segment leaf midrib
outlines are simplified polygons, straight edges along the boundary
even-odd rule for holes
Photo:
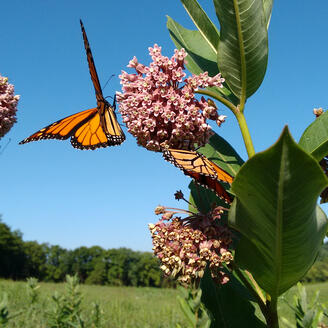
[[[237,32],[240,51],[239,52],[240,56],[241,70],[241,95],[240,99],[241,109],[242,111],[246,98],[246,73],[245,52],[242,32],[241,29],[241,24],[238,5],[237,0],[233,0],[234,10],[234,11],[236,18]]]
[[[284,178],[286,166],[287,149],[285,146],[285,142],[283,139],[282,146],[282,154],[280,162],[280,169],[278,183],[277,211],[276,214],[276,224],[275,247],[275,253],[274,251],[275,257],[274,262],[276,269],[276,294],[271,296],[275,298],[279,295],[278,291],[279,291],[281,279],[282,257],[282,235],[283,217],[282,212],[283,214],[283,205],[284,183],[285,179]]]
[[[183,2],[183,6],[187,12],[189,16],[200,33],[210,46],[217,56],[217,50],[212,44],[210,41],[203,32],[199,25],[197,23],[194,19],[187,7],[186,7],[184,3]],[[209,20],[208,16],[206,14],[206,16],[208,19]],[[216,28],[215,26],[212,27]]]

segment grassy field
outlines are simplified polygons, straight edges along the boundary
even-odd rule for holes
[[[177,323],[183,327],[187,327],[185,319],[179,308],[178,304],[176,300],[177,291],[172,289],[121,287],[91,286],[83,285],[79,288],[83,295],[83,299],[81,304],[83,317],[86,319],[92,316],[93,302],[100,304],[102,322],[102,326],[110,328],[139,328],[156,327],[161,328],[176,327]],[[33,328],[48,327],[48,321],[49,313],[54,311],[54,302],[51,297],[55,292],[64,293],[65,288],[64,284],[44,283],[39,283],[39,298],[35,306],[35,310],[27,316],[27,311],[9,321],[8,327]],[[8,295],[9,313],[15,313],[21,309],[25,309],[28,302],[26,283],[22,282],[0,281],[0,296],[4,290]]]
[[[79,288],[83,296],[81,305],[82,317],[87,328],[91,327],[126,328],[176,328],[178,323],[183,328],[188,327],[187,322],[178,305],[176,297],[179,293],[179,290],[169,289],[141,288],[123,287],[89,286],[84,285]],[[0,301],[4,291],[8,296],[8,303],[9,315],[13,315],[19,311],[22,312],[6,324],[0,327],[16,328],[39,328],[43,327],[52,328],[49,319],[56,311],[55,303],[51,296],[57,291],[60,295],[65,289],[64,284],[39,283],[40,287],[37,290],[38,297],[32,306],[31,303],[31,298],[28,293],[26,283],[0,280]],[[316,290],[320,290],[320,302],[328,302],[328,283],[322,284],[308,285],[307,289],[309,300]],[[293,314],[285,303],[280,300],[279,307],[279,313],[293,323]],[[95,317],[95,302],[99,304],[100,308],[100,321],[99,325],[91,325],[88,321],[90,318]],[[284,296],[291,304],[295,290],[293,289],[288,292]]]

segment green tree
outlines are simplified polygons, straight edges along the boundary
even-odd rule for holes
[[[125,248],[121,248],[117,249],[112,249],[108,250],[108,256],[109,260],[108,269],[108,284],[117,286],[124,285],[128,286],[132,285],[131,278],[128,273],[129,265],[131,265],[132,257],[132,250]]]
[[[17,231],[11,231],[10,227],[6,224],[2,222],[0,217],[0,276],[4,278],[20,279],[23,278],[23,274],[26,258],[23,246],[22,236],[21,232]]]
[[[83,284],[94,269],[96,263],[97,263],[98,259],[103,257],[104,251],[101,247],[97,246],[92,246],[94,247],[89,248],[82,246],[72,251],[71,258],[72,265],[71,269],[73,273],[76,273]]]
[[[105,285],[107,282],[107,274],[108,266],[107,259],[105,258],[98,258],[96,262],[94,264],[94,268],[89,275],[85,281],[86,284],[90,284]]]
[[[23,243],[23,247],[25,254],[26,258],[24,272],[24,277],[34,277],[39,280],[43,280],[47,275],[46,266],[47,258],[49,247],[47,244],[39,244],[35,241],[28,241]]]
[[[135,281],[134,285],[138,286],[155,287],[160,287],[162,278],[162,274],[159,268],[159,263],[158,259],[154,257],[151,253],[145,252],[138,254],[138,258],[130,270],[129,275],[135,277],[136,281]]]
[[[66,275],[70,270],[70,252],[63,248],[58,245],[55,245],[48,248],[46,268],[46,280],[55,282],[64,281]]]

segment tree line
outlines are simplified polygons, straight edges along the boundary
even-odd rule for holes
[[[67,274],[72,275],[77,274],[81,283],[120,286],[170,287],[174,285],[174,281],[164,278],[162,272],[159,267],[159,261],[149,252],[138,252],[127,248],[111,249],[104,249],[98,246],[88,247],[83,246],[72,250],[68,250],[57,245],[50,245],[46,243],[39,244],[37,241],[23,241],[22,234],[20,231],[12,231],[10,227],[0,219],[0,277],[8,279],[21,280],[30,277],[34,277],[41,281],[56,282],[60,282],[64,281]],[[328,280],[328,242],[322,248],[318,256],[317,261],[302,280],[305,282],[320,282]]]
[[[9,279],[20,280],[30,277],[34,277],[41,281],[58,282],[64,281],[67,274],[72,275],[77,274],[79,278],[80,282],[90,284],[112,285],[161,287],[173,285],[171,281],[164,279],[160,269],[158,260],[149,252],[140,252],[125,248],[113,249],[104,249],[98,246],[88,247],[83,246],[72,250],[68,250],[57,245],[50,245],[46,243],[39,244],[37,241],[23,241],[22,234],[20,231],[12,231],[11,228],[0,219],[0,277]]]

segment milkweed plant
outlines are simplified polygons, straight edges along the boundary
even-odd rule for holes
[[[3,77],[0,73],[0,139],[6,134],[7,134],[12,127],[16,121],[16,116],[17,106],[20,96],[14,94],[14,86],[8,82],[8,77]]]
[[[135,56],[128,64],[128,72],[122,71],[120,76],[122,91],[117,93],[120,112],[129,132],[137,138],[138,144],[157,153],[170,148],[192,151],[196,150],[234,177],[232,184],[223,186],[234,197],[231,203],[225,203],[209,188],[200,187],[197,180],[191,183],[189,201],[179,190],[175,195],[176,199],[186,201],[187,209],[174,209],[159,205],[154,212],[162,217],[157,223],[149,225],[153,241],[153,249],[165,274],[174,277],[183,284],[200,286],[202,293],[201,299],[211,317],[211,327],[280,327],[277,306],[278,298],[301,279],[313,264],[327,231],[327,217],[317,202],[321,194],[321,202],[328,201],[328,157],[328,113],[321,110],[315,110],[315,120],[307,127],[298,143],[292,138],[287,126],[273,146],[262,152],[255,153],[250,133],[244,116],[246,100],[255,93],[262,83],[266,71],[268,55],[268,32],[273,0],[213,0],[220,29],[212,22],[196,0],[180,0],[198,29],[188,30],[168,16],[167,26],[171,38],[177,48],[171,57],[162,56],[163,49],[156,44],[148,48],[151,59],[149,66],[139,63]],[[226,119],[220,112],[222,106],[229,108],[238,121],[249,159],[245,163],[231,145],[211,129],[208,120],[214,120],[219,127]],[[261,310],[256,311],[255,304]]]

